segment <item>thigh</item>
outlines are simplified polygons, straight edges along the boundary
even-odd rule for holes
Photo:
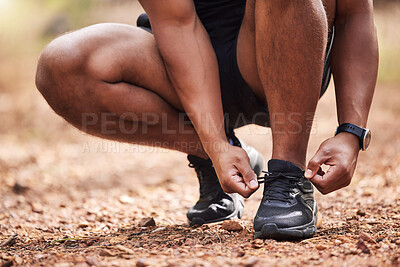
[[[244,79],[252,89],[259,101],[266,103],[266,97],[258,74],[256,58],[255,39],[256,32],[255,17],[255,4],[257,0],[247,0],[245,14],[238,38],[237,51],[237,60],[240,71]],[[324,5],[327,14],[330,36],[329,36],[331,40],[332,28],[334,23],[336,3],[336,0],[321,0]],[[330,44],[328,42],[328,49],[327,53],[330,52],[329,48]]]
[[[81,72],[97,80],[111,84],[122,83],[132,84],[138,87],[144,88],[155,93],[178,110],[182,110],[182,106],[176,93],[168,77],[164,64],[157,47],[153,35],[139,28],[133,26],[121,24],[111,24],[107,23],[94,25],[68,34],[54,41],[52,45],[59,43],[66,48],[69,52],[64,52],[63,55],[72,58],[69,60],[75,60],[81,62]]]
[[[266,104],[266,99],[262,85],[258,75],[257,65],[256,61],[255,38],[255,4],[256,0],[247,0],[245,13],[242,24],[240,30],[237,43],[237,63],[239,67],[240,73],[242,74],[243,78],[250,87],[260,102]]]

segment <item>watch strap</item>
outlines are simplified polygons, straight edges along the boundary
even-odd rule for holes
[[[355,135],[359,138],[359,141],[360,149],[363,149],[363,145],[364,131],[366,131],[362,128],[356,125],[349,123],[344,123],[340,125],[337,128],[335,135],[336,135],[342,132],[347,132],[351,133]]]

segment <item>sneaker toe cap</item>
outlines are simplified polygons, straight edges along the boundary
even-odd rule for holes
[[[290,228],[307,224],[311,222],[312,218],[311,214],[301,211],[294,211],[290,212],[277,215],[265,217],[263,216],[257,215],[254,220],[254,230],[256,231],[260,231],[264,225],[269,224],[274,224],[279,228]]]

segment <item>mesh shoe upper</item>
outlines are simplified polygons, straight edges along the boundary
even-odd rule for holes
[[[222,189],[212,163],[210,159],[203,159],[189,154],[188,158],[189,162],[189,166],[195,169],[200,185],[200,197],[195,206],[191,207],[187,213],[190,224],[195,224],[213,222],[236,218],[240,218],[243,211],[243,198],[238,194],[226,194]],[[264,160],[262,156],[258,151],[238,140],[235,135],[232,133],[227,135],[230,144],[235,146],[242,147],[247,153],[250,159],[250,165],[257,175],[264,166]]]
[[[224,193],[221,187],[211,161],[210,159],[204,159],[188,154],[189,166],[195,169],[199,181],[200,189],[200,197],[195,206],[189,209],[187,215],[190,221],[194,217],[201,215],[201,217],[207,221],[214,220],[220,217],[224,217],[234,212],[235,207],[232,199],[229,195]]]
[[[254,229],[257,231],[261,230],[262,226],[269,223],[274,224],[279,228],[290,228],[304,225],[313,221],[314,209],[313,187],[310,181],[304,178],[302,170],[290,162],[278,160],[270,160],[268,164],[270,172],[266,173],[264,180],[259,182],[265,182],[263,197],[254,221]]]

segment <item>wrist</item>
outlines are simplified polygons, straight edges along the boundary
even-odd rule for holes
[[[367,149],[370,143],[371,137],[371,132],[370,130],[351,123],[343,123],[337,127],[335,134],[336,135],[344,132],[349,133],[357,137],[359,145],[359,149],[363,150],[363,151]]]
[[[350,146],[355,148],[356,150],[360,150],[359,138],[353,134],[352,133],[344,132],[340,132],[342,133],[338,133],[335,137],[338,137],[344,140],[344,142]]]
[[[339,120],[338,118],[339,125],[341,125],[345,123],[349,123],[354,124],[360,127],[365,128],[367,123],[367,120],[364,118],[360,116],[340,116]]]
[[[216,155],[222,152],[227,151],[230,145],[226,138],[221,138],[217,139],[210,139],[202,142],[204,149],[211,159],[212,158]]]

